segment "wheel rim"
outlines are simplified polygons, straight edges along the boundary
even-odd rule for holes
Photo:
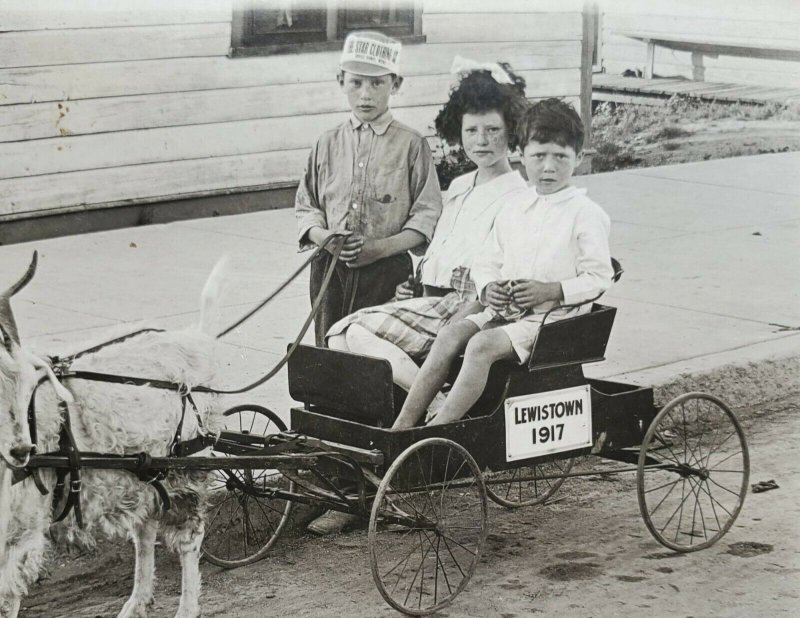
[[[641,448],[637,476],[637,489],[640,511],[647,527],[656,539],[665,546],[680,552],[696,551],[711,546],[731,528],[742,507],[749,479],[749,456],[745,436],[737,419],[725,403],[713,396],[701,393],[688,393],[673,400],[662,409],[650,425]]]
[[[558,476],[568,474],[573,466],[574,458],[557,460],[540,464],[493,472],[484,473],[488,496],[499,505],[511,508],[516,508],[535,505],[544,503],[557,492],[565,480],[565,476]]]
[[[213,564],[226,568],[231,568],[253,563],[264,557],[277,540],[288,521],[292,506],[290,501],[270,497],[270,490],[277,488],[293,491],[293,483],[286,481],[278,470],[251,470],[230,468],[216,472],[212,484],[203,547],[203,557]],[[223,430],[244,434],[265,436],[286,430],[286,424],[271,410],[257,405],[241,405],[227,410],[223,415]],[[212,451],[212,455],[226,457],[231,455]]]
[[[372,574],[381,596],[394,608],[409,615],[427,615],[445,607],[465,588],[476,568],[487,534],[487,495],[480,469],[466,449],[448,439],[432,438],[414,444],[401,454],[388,470],[380,484],[372,508],[368,539]]]

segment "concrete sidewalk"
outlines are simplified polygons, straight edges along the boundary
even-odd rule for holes
[[[585,176],[575,179],[612,217],[612,254],[622,262],[626,274],[602,300],[619,308],[605,362],[586,368],[589,375],[654,386],[680,382],[691,387],[691,375],[715,376],[711,388],[727,399],[738,395],[727,391],[732,384],[769,382],[769,366],[784,367],[783,377],[763,388],[800,391],[800,372],[785,371],[787,365],[800,368],[800,280],[796,264],[800,255],[800,153],[784,153]],[[0,247],[0,289],[4,289],[23,273],[35,248],[40,252],[40,266],[31,284],[13,300],[22,339],[40,354],[67,353],[126,331],[143,320],[169,327],[184,326],[197,317],[200,290],[215,261],[223,254],[231,255],[233,275],[226,299],[223,322],[227,325],[257,303],[306,259],[296,251],[293,211],[279,210],[74,236]],[[222,352],[226,367],[217,387],[238,388],[263,375],[279,360],[309,311],[307,271],[268,307],[225,339]],[[265,405],[286,418],[291,404],[284,370],[266,385],[246,395],[231,397],[231,405],[245,401]]]

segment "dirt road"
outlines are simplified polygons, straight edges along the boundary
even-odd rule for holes
[[[799,615],[800,604],[800,460],[795,453],[800,430],[800,395],[741,411],[751,447],[751,482],[775,479],[780,489],[748,495],[741,515],[727,536],[712,548],[689,555],[669,552],[650,537],[638,513],[634,474],[568,480],[550,505],[510,511],[491,505],[489,540],[480,565],[466,591],[440,616],[494,618],[556,615],[573,617],[616,618],[623,616],[675,617]],[[322,540],[299,536],[277,547],[274,554],[257,564],[229,572],[204,564],[203,616],[367,617],[399,615],[384,603],[373,584],[368,565],[366,532],[354,532]],[[24,603],[22,616],[91,618],[116,615],[132,585],[133,556],[128,545],[106,543],[94,554],[54,560],[50,577],[39,583]],[[177,560],[163,551],[156,556],[159,577],[152,617],[172,616],[177,606],[180,576]]]

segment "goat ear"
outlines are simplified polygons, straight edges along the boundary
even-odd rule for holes
[[[0,330],[3,336],[3,345],[10,352],[11,344],[14,343],[19,346],[20,342],[17,327],[11,307],[10,302],[10,298],[28,284],[35,274],[38,260],[38,252],[34,251],[30,265],[23,276],[7,290],[0,295]]]

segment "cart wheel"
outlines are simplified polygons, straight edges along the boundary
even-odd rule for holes
[[[427,615],[447,606],[467,585],[477,565],[487,534],[487,499],[485,486],[480,469],[467,450],[455,442],[441,438],[429,438],[413,444],[394,461],[381,482],[374,500],[370,521],[368,539],[372,574],[380,594],[395,609],[409,615]]]
[[[499,505],[511,508],[515,508],[543,504],[556,493],[565,480],[564,475],[569,473],[574,463],[574,457],[540,464],[493,472],[484,473],[488,497]]]
[[[749,477],[749,457],[745,437],[739,422],[725,403],[713,396],[701,393],[687,393],[672,400],[658,414],[649,427],[640,450],[637,475],[637,488],[640,511],[647,527],[656,539],[665,546],[679,552],[695,551],[711,546],[729,530],[742,508]]]
[[[293,502],[269,497],[269,490],[276,488],[293,490],[293,484],[285,479],[279,471],[270,469],[226,469],[216,472],[210,495],[210,503],[203,546],[203,555],[210,563],[226,568],[231,568],[250,564],[262,559],[277,540],[288,520]],[[245,404],[234,407],[224,412],[224,430],[249,435],[266,436],[286,429],[285,423],[272,411],[261,406]],[[226,453],[212,452],[212,456],[231,457]]]

